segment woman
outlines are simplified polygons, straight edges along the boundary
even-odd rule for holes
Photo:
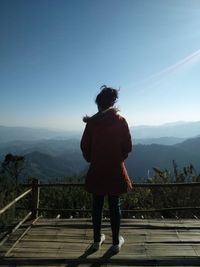
[[[132,184],[124,164],[124,160],[128,157],[128,153],[131,152],[132,148],[131,136],[129,130],[126,120],[118,114],[118,110],[114,106],[115,103],[118,97],[118,90],[105,86],[101,86],[101,91],[97,96],[95,101],[99,111],[91,117],[86,116],[83,119],[86,125],[81,142],[81,150],[86,161],[90,163],[90,166],[86,178],[85,186],[87,191],[93,194],[92,216],[94,235],[94,242],[91,249],[98,250],[105,239],[105,235],[101,233],[101,224],[103,204],[105,195],[108,197],[113,244],[111,248],[114,253],[118,253],[124,243],[124,238],[119,235],[121,211],[120,210],[120,195],[131,190]]]

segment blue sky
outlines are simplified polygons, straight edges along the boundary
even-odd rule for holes
[[[86,114],[90,115],[97,111],[94,101],[101,85],[106,84],[120,89],[118,106],[130,125],[153,124],[160,124],[177,121],[199,121],[200,107],[199,103],[200,95],[200,0],[194,0],[58,0],[0,0],[0,125],[45,127],[73,130],[83,129],[82,117]]]

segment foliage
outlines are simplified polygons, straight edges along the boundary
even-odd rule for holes
[[[67,186],[69,187],[58,187],[42,188],[41,191],[40,206],[45,208],[54,209],[69,209],[73,211],[68,211],[52,212],[50,213],[46,212],[42,212],[43,216],[48,217],[54,217],[58,214],[59,214],[64,218],[68,218],[71,216],[75,217],[76,216],[81,217],[79,216],[89,215],[87,214],[81,213],[77,213],[72,210],[79,209],[83,209],[81,210],[90,209],[91,207],[91,196],[82,187]]]
[[[0,209],[4,207],[22,193],[24,189],[19,184],[19,179],[21,176],[24,170],[25,158],[22,156],[15,155],[11,154],[7,154],[4,159],[5,160],[1,163],[0,174]],[[12,222],[17,219],[24,215],[24,211],[18,211],[14,208],[16,207],[10,207],[4,214],[0,216],[0,225],[1,229],[3,229]],[[21,200],[21,205],[27,207],[28,205],[27,199],[23,200]]]
[[[19,178],[22,174],[24,170],[25,161],[25,157],[24,156],[14,155],[10,153],[6,155],[4,160],[1,165],[1,173],[7,176],[13,181],[15,182],[15,186],[17,187],[19,182]]]

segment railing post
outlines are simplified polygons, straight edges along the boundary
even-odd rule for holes
[[[38,217],[38,210],[37,210],[39,207],[39,199],[40,189],[38,185],[39,185],[38,179],[33,179],[32,182],[32,193],[31,204],[32,218],[34,219]]]

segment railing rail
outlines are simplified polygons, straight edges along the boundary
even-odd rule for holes
[[[200,182],[193,182],[189,183],[133,183],[133,191],[136,186],[136,188],[141,187],[149,187],[147,188],[156,187],[185,187],[192,186],[190,187],[196,186],[200,186]],[[66,187],[75,186],[79,186],[81,187],[85,185],[84,183],[41,183],[37,185],[39,186],[37,187],[57,187],[62,186]],[[31,184],[22,184],[22,186],[26,187],[30,187],[33,185]]]
[[[135,213],[150,213],[157,212],[174,211],[194,210],[200,210],[200,207],[196,207],[189,206],[185,207],[171,207],[167,208],[149,209],[123,209],[122,212]],[[67,212],[74,213],[72,212],[84,213],[88,213],[92,211],[91,209],[74,209],[52,208],[39,208],[35,209],[38,211],[53,212]],[[105,213],[106,212],[110,211],[108,209],[104,209]],[[18,209],[22,209],[24,208],[20,208]]]
[[[32,183],[32,184],[27,185],[32,188],[30,188],[17,197],[0,210],[0,216],[3,214],[10,208],[26,196],[31,193],[32,193],[31,199],[29,207],[30,207],[29,213],[22,219],[22,223],[30,217],[33,219],[37,217],[38,216],[38,212],[37,210],[39,207],[39,193],[38,180],[36,179],[34,179]],[[19,226],[21,225],[19,222]]]
[[[8,239],[10,235],[11,234],[15,232],[20,226],[32,216],[33,218],[33,213],[34,212],[30,211],[25,215],[25,217],[20,220],[11,231],[6,231],[4,237],[3,235],[3,239],[0,240],[0,246],[2,246]],[[17,197],[3,208],[0,211],[0,217],[3,214],[10,208],[22,199],[32,192],[32,188],[30,188]]]
[[[17,197],[3,208],[0,210],[0,215],[2,214],[15,204],[20,200],[30,193],[32,191],[32,187],[31,189],[29,189],[23,193],[19,196]]]

